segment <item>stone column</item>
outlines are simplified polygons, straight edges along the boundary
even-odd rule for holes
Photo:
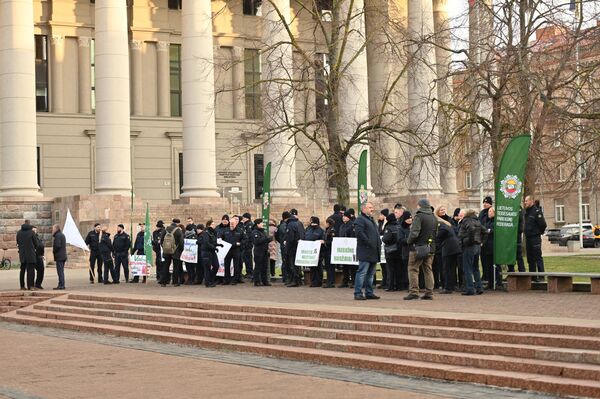
[[[211,1],[207,0],[183,1],[182,16],[182,89],[183,137],[183,192],[182,197],[218,197],[216,181],[216,151],[214,73],[213,52],[212,19]]]
[[[170,108],[170,75],[169,52],[169,43],[167,42],[161,41],[157,43],[157,89],[158,111],[158,116],[164,117],[168,117],[171,115]]]
[[[95,8],[96,22],[95,44],[96,100],[96,192],[100,194],[130,195],[131,191],[130,132],[130,101],[129,58],[126,3],[121,0],[96,0]]]
[[[78,61],[79,95],[79,113],[84,114],[92,114],[91,105],[91,60],[90,47],[91,37],[78,37]]]
[[[350,15],[351,19],[348,23],[348,31],[340,30],[340,40],[347,39],[342,57],[342,67],[346,69],[340,77],[339,86],[339,128],[344,138],[349,140],[361,124],[368,120],[369,116],[368,87],[368,71],[367,54],[365,48],[365,31],[364,0],[343,0],[340,6],[340,18]],[[347,159],[348,179],[350,190],[350,200],[354,201],[357,192],[358,164],[360,155],[363,150],[368,150],[368,145],[354,145],[351,150]],[[368,182],[367,189],[371,189],[371,172],[369,163],[367,173]],[[349,6],[353,7],[349,15]]]
[[[232,79],[233,109],[234,119],[245,119],[245,97],[244,93],[245,77],[244,48],[240,47],[232,47],[232,61],[233,65],[232,72]]]
[[[262,54],[261,72],[264,83],[262,93],[263,115],[265,134],[269,137],[264,146],[264,159],[265,165],[271,162],[271,191],[273,197],[298,197],[296,178],[295,150],[293,134],[288,127],[294,123],[294,105],[293,90],[290,80],[293,75],[293,54],[289,36],[282,19],[288,24],[290,23],[290,0],[270,0],[262,3],[263,19],[263,40],[268,49]]]
[[[143,115],[143,103],[142,80],[143,69],[142,62],[142,51],[143,41],[137,40],[131,40],[131,85],[132,107],[132,115],[137,116]]]
[[[33,3],[29,0],[0,0],[0,99],[1,165],[0,196],[16,196],[23,197],[42,196],[37,183],[36,124],[35,71],[35,49],[33,19]]]
[[[436,61],[434,45],[425,43],[424,38],[432,37],[434,30],[432,0],[408,0],[408,26],[409,34],[416,43],[409,47],[412,58],[409,68],[408,83],[409,126],[413,133],[412,141],[414,150],[413,155],[411,193],[415,195],[437,195],[441,193],[439,164],[437,155],[433,155],[439,142],[438,128],[435,122],[437,107],[434,101],[430,101],[430,94],[436,93],[435,88],[436,73],[434,71]]]
[[[63,68],[65,49],[65,38],[61,35],[54,35],[51,37],[52,57],[51,75],[52,77],[50,90],[51,96],[52,113],[64,113],[64,100],[63,77]]]
[[[451,78],[449,78],[449,69],[451,61],[451,52],[443,49],[451,47],[451,42],[447,0],[433,0],[434,24],[436,35],[436,43],[439,44],[435,47],[438,80],[437,83],[437,93],[440,103],[445,104],[451,103],[452,99]],[[448,109],[443,106],[438,109],[438,129],[440,137],[440,143],[443,147],[440,153],[441,177],[441,185],[443,193],[452,195],[457,194],[456,167],[455,153],[452,141],[452,131],[451,120]]]

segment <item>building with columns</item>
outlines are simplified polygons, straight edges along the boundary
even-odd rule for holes
[[[327,25],[331,15],[329,1],[251,0],[118,0],[0,0],[0,197],[60,197],[89,194],[130,196],[132,188],[136,196],[154,204],[166,204],[182,198],[231,198],[248,205],[261,197],[263,165],[273,163],[273,196],[285,198],[308,198],[319,203],[335,199],[335,189],[327,184],[329,171],[315,166],[312,157],[318,157],[311,142],[302,137],[281,134],[265,140],[256,132],[307,119],[305,115],[314,115],[324,105],[315,93],[316,76],[309,77],[313,90],[289,90],[284,81],[303,72],[295,69],[298,53],[289,40],[288,26],[299,44],[317,58],[325,48],[315,32],[314,14],[305,10],[313,4],[319,4],[320,24]],[[353,5],[352,29],[344,57],[353,58],[340,85],[339,115],[342,129],[349,134],[378,110],[388,83],[384,75],[403,68],[390,60],[383,49],[382,17],[397,22],[407,30],[427,35],[441,29],[447,19],[446,0],[356,0],[342,2],[342,11]],[[399,80],[392,97],[406,125],[416,132],[416,141],[435,143],[444,140],[445,126],[435,123],[435,109],[427,102],[438,74],[429,66],[436,65],[443,74],[450,56],[426,44],[414,50],[427,64],[414,63]],[[371,153],[371,187],[375,195],[391,201],[427,195],[447,198],[448,206],[457,204],[456,173],[446,157],[425,158],[406,175],[400,172],[401,161],[392,167]],[[369,145],[372,152],[379,145],[390,159],[402,158],[399,143],[384,137]],[[354,147],[349,157],[350,187],[355,187],[357,166],[351,163],[366,145]],[[441,99],[449,95],[450,89],[442,84],[436,90]]]

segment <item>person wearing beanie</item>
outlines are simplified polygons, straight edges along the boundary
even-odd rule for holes
[[[377,223],[379,235],[382,236],[384,232],[387,221],[387,216],[389,215],[389,211],[386,207],[379,212]],[[387,289],[389,280],[388,275],[388,269],[387,264],[382,262],[381,264],[380,262],[382,274],[382,279],[381,283],[377,288]],[[374,284],[376,284],[377,277],[375,274],[375,280]]]
[[[333,228],[336,236],[339,235],[339,231],[342,224],[342,219],[343,213],[341,213],[341,205],[337,204],[335,204],[333,208],[333,214],[328,217],[328,218],[332,219],[333,223],[331,227]]]
[[[486,196],[483,201],[482,208],[479,214],[478,219],[479,221],[487,231],[487,235],[488,239],[483,242],[480,254],[480,259],[482,267],[482,274],[481,278],[487,290],[494,286],[495,281],[494,280],[495,272],[494,274],[493,253],[493,234],[494,230],[493,209],[492,207],[493,203],[492,197]]]
[[[323,253],[324,267],[326,268],[327,276],[327,280],[325,284],[323,284],[323,288],[333,288],[335,281],[335,273],[336,265],[331,263],[331,253],[333,238],[336,237],[335,226],[336,221],[330,217],[326,219],[325,240],[325,245],[321,246]]]
[[[268,245],[271,240],[265,231],[264,226],[263,219],[259,218],[254,221],[251,235],[251,239],[253,246],[255,268],[253,278],[254,286],[270,286],[270,284],[267,271],[269,259],[269,252]]]
[[[342,225],[340,228],[339,237],[355,237],[354,221],[352,220],[353,214],[350,210],[346,210],[342,218]],[[343,277],[342,282],[337,288],[346,288],[352,286],[353,288],[354,276],[354,266],[348,265],[342,265]]]
[[[253,279],[253,271],[254,271],[252,251],[253,245],[252,236],[255,223],[252,222],[250,213],[247,212],[242,215],[241,223],[241,227],[244,232],[244,239],[242,245],[241,254],[242,258],[242,262],[245,267],[245,277],[251,280]]]
[[[217,238],[222,238],[224,233],[229,230],[229,228],[230,220],[229,215],[225,214],[221,219],[221,223],[215,228],[215,231],[217,235]]]
[[[408,237],[410,233],[410,229],[413,220],[411,212],[404,210],[398,222],[399,228],[398,233],[399,235],[398,242],[401,249],[401,265],[399,273],[399,291],[407,291],[409,286],[408,273],[408,264],[410,251],[407,242]]]
[[[291,273],[287,260],[287,255],[285,243],[285,236],[287,229],[287,222],[291,215],[287,210],[282,213],[282,218],[279,224],[275,233],[275,240],[279,243],[281,255],[281,276],[284,283],[289,282],[289,278]]]
[[[453,223],[452,224],[456,231],[457,229],[457,227],[460,221],[461,220],[460,215],[461,208],[455,208],[455,210],[454,210],[451,223]]]
[[[152,233],[152,247],[154,254],[155,265],[156,275],[156,279],[159,283],[161,281],[162,263],[161,248],[162,242],[161,240],[164,233],[165,228],[163,220],[158,220],[156,224],[156,228]],[[139,281],[139,278],[136,280]]]
[[[320,226],[320,221],[318,217],[312,216],[310,219],[310,225],[306,229],[304,235],[304,240],[309,241],[321,241],[321,247],[319,259],[317,267],[311,267],[311,282],[310,287],[321,287],[323,282],[323,272],[324,252],[323,247],[325,243],[325,232]]]
[[[400,273],[402,262],[402,249],[399,243],[399,231],[400,227],[393,212],[387,215],[386,220],[387,222],[383,231],[382,240],[384,244],[387,272],[387,288],[384,290],[391,292],[400,290]]]
[[[403,299],[408,300],[419,299],[419,273],[422,268],[425,285],[425,293],[420,298],[425,300],[429,300],[433,299],[434,280],[432,268],[433,258],[435,251],[435,239],[437,224],[437,220],[432,211],[430,202],[427,198],[423,198],[418,201],[418,209],[413,220],[407,242],[409,246],[409,261],[408,266],[409,288],[409,294]]]
[[[129,258],[129,252],[131,245],[131,237],[123,230],[125,229],[123,224],[119,224],[117,228],[117,232],[113,239],[114,257],[114,277],[115,275],[114,284],[120,284],[120,275],[121,265],[123,268],[126,283],[129,281],[129,266],[128,262]]]
[[[302,279],[300,267],[295,266],[295,262],[298,243],[299,241],[304,239],[304,228],[296,216],[297,212],[294,208],[290,211],[291,215],[287,221],[287,227],[285,235],[284,244],[286,248],[287,264],[289,272],[289,279],[286,285],[288,287],[297,287],[302,284],[301,277]]]

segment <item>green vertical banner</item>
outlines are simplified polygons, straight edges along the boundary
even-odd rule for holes
[[[268,227],[264,230],[268,232],[269,221],[271,200],[270,188],[271,184],[271,161],[266,166],[264,172],[262,199],[262,218],[265,226]]]
[[[531,141],[531,135],[523,135],[512,138],[505,150],[501,160],[496,179],[496,185],[495,189],[496,203],[494,223],[494,263],[498,265],[510,265],[516,263],[518,226],[521,209],[521,203],[523,192],[524,175],[528,158]]]
[[[367,162],[368,152],[367,150],[363,150],[360,156],[358,171],[357,193],[358,195],[358,207],[357,212],[361,211],[363,205],[368,201],[367,178]]]
[[[150,221],[149,206],[147,202],[145,222],[144,243],[144,253],[146,257],[146,262],[148,265],[152,265],[153,261],[152,237]]]

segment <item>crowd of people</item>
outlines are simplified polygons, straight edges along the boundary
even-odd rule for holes
[[[433,298],[435,290],[441,294],[460,292],[464,295],[481,295],[485,290],[502,289],[501,265],[494,264],[493,241],[495,212],[492,197],[485,197],[481,212],[457,208],[450,217],[445,206],[434,208],[426,197],[418,201],[418,208],[414,214],[401,204],[396,204],[393,210],[383,209],[376,216],[372,202],[366,203],[358,212],[337,204],[323,225],[318,217],[311,216],[306,226],[300,221],[296,208],[283,212],[280,221],[255,219],[248,213],[238,216],[223,215],[218,225],[211,220],[197,225],[190,216],[184,225],[176,218],[168,225],[159,219],[151,235],[157,282],[160,286],[201,285],[210,288],[220,285],[237,285],[249,280],[256,286],[268,286],[280,276],[286,287],[303,286],[303,269],[295,264],[299,240],[321,242],[318,265],[310,268],[310,287],[335,288],[336,272],[342,272],[338,288],[353,288],[355,300],[380,299],[374,292],[375,287],[389,291],[408,291],[405,300]],[[121,283],[121,267],[125,283],[139,283],[139,276],[130,276],[129,255],[144,255],[145,223],[140,223],[134,242],[120,223],[112,239],[108,227],[97,223],[84,240],[89,249],[89,283],[116,284]],[[532,197],[527,196],[520,216],[517,243],[517,266],[519,271],[525,271],[522,250],[524,240],[530,272],[544,272],[540,237],[547,227],[542,210]],[[44,244],[28,220],[16,235],[21,265],[20,281],[21,289],[41,289],[44,275]],[[356,255],[358,266],[331,264],[332,243],[335,237],[356,237]],[[64,266],[67,259],[66,241],[59,225],[53,227],[53,251],[58,277],[58,289],[65,289]],[[197,241],[197,263],[183,262],[184,240]],[[219,239],[231,245],[224,260],[225,265],[233,264],[233,271],[225,266],[221,277],[217,276],[219,268],[218,248],[223,245]],[[381,279],[377,286],[376,267],[381,264]],[[281,266],[281,275],[276,277],[276,264]],[[514,265],[507,265],[509,271],[514,271]]]

